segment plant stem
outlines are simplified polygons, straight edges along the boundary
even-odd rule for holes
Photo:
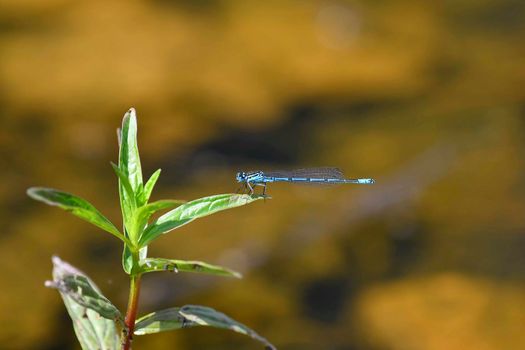
[[[127,332],[125,332],[125,338],[123,342],[122,350],[130,350],[135,326],[135,322],[137,314],[138,308],[138,302],[140,289],[141,273],[136,275],[130,275],[130,290],[127,310],[125,318],[125,324],[127,328]]]

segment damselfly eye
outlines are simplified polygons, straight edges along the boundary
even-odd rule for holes
[[[238,172],[236,176],[236,180],[239,182],[243,182],[245,180],[246,176],[247,175],[243,172]]]

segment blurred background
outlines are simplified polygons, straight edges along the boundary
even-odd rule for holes
[[[167,0],[133,1],[0,0],[0,197],[1,205],[0,262],[2,277],[0,293],[0,349],[78,349],[70,321],[57,292],[44,288],[44,280],[51,278],[51,254],[56,254],[86,272],[117,306],[126,308],[128,281],[120,264],[121,245],[115,238],[62,211],[30,200],[25,194],[27,186],[50,186],[83,196],[120,226],[117,182],[109,163],[118,159],[116,131],[126,110],[135,106],[139,120],[139,142],[145,178],[158,168],[163,170],[153,198],[190,199],[237,190],[234,177],[237,170],[280,169],[315,166],[338,166],[350,177],[374,177],[378,182],[372,186],[317,187],[281,184],[268,187],[273,199],[207,217],[161,238],[150,246],[150,256],[201,260],[243,271],[243,281],[191,274],[152,274],[144,276],[140,313],[191,303],[211,306],[249,325],[284,350],[423,349],[525,349],[525,44],[525,4],[522,0],[368,1],[299,1]],[[235,333],[202,328],[135,338],[135,349],[259,349],[261,345]]]

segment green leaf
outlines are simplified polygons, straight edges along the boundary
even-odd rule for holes
[[[142,186],[142,173],[137,141],[137,121],[135,109],[131,108],[124,116],[120,133],[121,136],[119,158],[119,168],[127,177],[132,188],[135,194],[137,192],[138,188]]]
[[[268,350],[275,350],[276,348],[264,338],[246,326],[211,308],[202,306],[187,305],[180,308],[171,308],[155,312],[144,316],[138,320],[135,325],[135,334],[140,335],[151,334],[166,331],[199,326],[206,326],[231,330],[248,336],[263,343]]]
[[[50,282],[46,285],[49,287],[58,289],[60,292],[65,294],[79,304],[87,308],[95,311],[103,317],[109,319],[120,319],[121,317],[120,313],[112,303],[99,292],[85,276],[76,274],[77,275],[66,275],[57,281]]]
[[[141,264],[141,272],[145,273],[150,272],[162,271],[177,272],[192,272],[210,274],[231,277],[242,278],[241,274],[232,270],[219,266],[213,265],[198,261],[190,261],[159,258],[147,258]]]
[[[146,245],[159,236],[185,224],[195,219],[202,217],[224,210],[244,205],[263,198],[263,196],[252,196],[244,194],[222,194],[202,198],[188,202],[161,216],[145,229],[139,240],[140,246]]]
[[[92,308],[87,307],[81,303],[77,302],[77,297],[72,296],[69,291],[58,288],[65,305],[73,322],[74,329],[83,350],[117,350],[121,347],[118,329],[121,325],[119,320],[118,326],[114,319],[106,318]],[[95,285],[87,276],[77,269],[67,263],[62,261],[57,257],[53,257],[53,281],[45,284],[54,287],[62,284],[65,279],[70,279],[66,284],[70,285],[71,280],[70,277],[76,276],[83,277],[82,284],[87,281],[91,289],[90,293],[94,293],[93,290],[100,293],[98,289]],[[105,311],[111,308],[104,307]],[[78,294],[76,291],[72,294]],[[103,299],[105,298],[100,294]]]
[[[135,110],[132,107],[124,116],[121,129],[118,133],[119,137],[119,161],[117,174],[119,178],[119,192],[122,212],[124,220],[124,226],[128,229],[126,233],[130,235],[130,240],[136,243],[137,237],[135,237],[136,232],[133,232],[130,227],[132,219],[133,213],[137,205],[136,204],[137,193],[142,190],[142,173],[137,142],[137,122]]]
[[[179,200],[160,200],[155,202],[143,206],[138,209],[135,215],[136,221],[136,228],[139,232],[143,230],[151,216],[156,212],[161,210],[170,209],[178,206],[186,202],[185,201]]]
[[[134,263],[133,262],[133,256],[131,251],[128,245],[125,244],[123,250],[122,259],[122,263],[123,269],[127,274],[131,274],[133,267]]]
[[[143,205],[149,201],[152,191],[160,175],[162,169],[158,169],[158,170],[154,172],[146,183],[144,187],[144,189],[140,196],[140,202],[139,200],[140,205]]]
[[[126,176],[120,169],[117,165],[112,162],[110,162],[111,165],[116,174],[117,175],[120,182],[118,183],[122,184],[126,196],[131,199],[129,203],[130,208],[134,208],[137,206],[135,201],[133,189],[130,184],[129,180]]]
[[[92,205],[85,200],[72,194],[49,188],[35,187],[27,189],[27,194],[32,198],[36,200],[41,201],[49,205],[56,206],[70,212],[74,215],[81,218],[110,233],[125,242],[129,242],[125,236],[105,217]]]
[[[63,261],[58,256],[53,256],[52,261],[54,266],[53,273],[53,281],[47,281],[46,286],[57,289],[62,293],[73,299],[77,303],[87,308],[95,311],[105,318],[115,320],[122,320],[119,310],[106,298],[102,294],[98,287],[84,273]]]

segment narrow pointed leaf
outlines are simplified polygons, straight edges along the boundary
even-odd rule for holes
[[[248,336],[263,343],[268,350],[275,350],[276,348],[264,338],[246,326],[211,308],[202,306],[187,305],[180,308],[171,308],[159,311],[146,315],[138,320],[135,325],[135,334],[140,335],[151,334],[166,331],[199,326],[206,326],[231,330]]]
[[[59,289],[62,298],[70,316],[73,322],[74,329],[83,350],[118,350],[120,347],[120,340],[118,328],[115,320],[106,318],[93,309],[87,307],[77,302],[70,294]],[[93,289],[98,291],[98,289],[91,280],[80,271],[67,263],[62,261],[57,257],[53,257],[53,275],[54,281],[47,283],[47,285],[54,286],[60,284],[63,279],[72,276],[80,276],[85,277]]]
[[[74,215],[81,218],[110,233],[125,242],[128,241],[111,222],[104,216],[91,204],[85,200],[72,194],[49,188],[35,187],[27,189],[27,194],[32,198],[36,200],[41,201],[49,205],[56,206],[70,212]]]
[[[127,197],[131,199],[129,203],[130,208],[131,206],[136,207],[136,203],[134,199],[134,192],[129,181],[129,180],[124,172],[122,172],[118,166],[112,162],[110,162],[110,163],[118,178],[124,190]]]
[[[188,202],[176,208],[161,216],[145,229],[140,239],[140,245],[143,246],[148,244],[160,235],[166,233],[195,219],[209,215],[220,211],[245,205],[257,200],[264,198],[263,196],[255,196],[235,194],[222,194],[202,198]]]
[[[119,188],[119,192],[121,208],[124,226],[124,233],[128,239],[128,232],[132,230],[129,226],[131,216],[133,211],[136,207],[135,196],[129,180],[126,176],[120,169],[120,168],[111,161],[111,166],[112,166],[118,178]]]
[[[158,211],[162,210],[171,209],[185,203],[185,201],[179,200],[160,200],[155,202],[147,204],[138,209],[135,215],[136,219],[136,230],[142,230],[146,225],[151,216]]]
[[[119,158],[119,169],[125,174],[129,181],[134,192],[136,192],[138,188],[142,186],[142,173],[137,141],[137,120],[135,111],[132,107],[124,116],[120,133],[121,136]]]
[[[137,207],[140,207],[147,203],[143,202],[144,192],[144,187],[142,186],[138,188],[136,193],[134,195],[134,199],[136,203]]]
[[[131,234],[129,238],[133,241],[138,237],[133,237],[134,233],[130,228],[133,212],[136,207],[136,195],[142,187],[142,173],[137,142],[137,122],[135,110],[132,107],[125,115],[123,119],[121,128],[118,132],[119,138],[119,158],[117,174],[119,178],[119,191],[121,207],[124,220],[124,225],[127,229],[127,234]]]
[[[143,205],[149,201],[151,194],[156,183],[160,175],[162,169],[158,169],[158,170],[154,172],[144,186],[144,189],[140,196],[140,204]]]
[[[132,253],[128,245],[124,244],[124,246],[122,256],[122,263],[123,269],[127,274],[131,274],[133,267],[133,258]]]
[[[241,274],[235,271],[222,267],[198,261],[191,261],[157,258],[149,258],[144,260],[141,266],[141,271],[145,273],[150,272],[162,271],[177,272],[192,272],[210,274],[214,275],[231,277],[242,278]]]

